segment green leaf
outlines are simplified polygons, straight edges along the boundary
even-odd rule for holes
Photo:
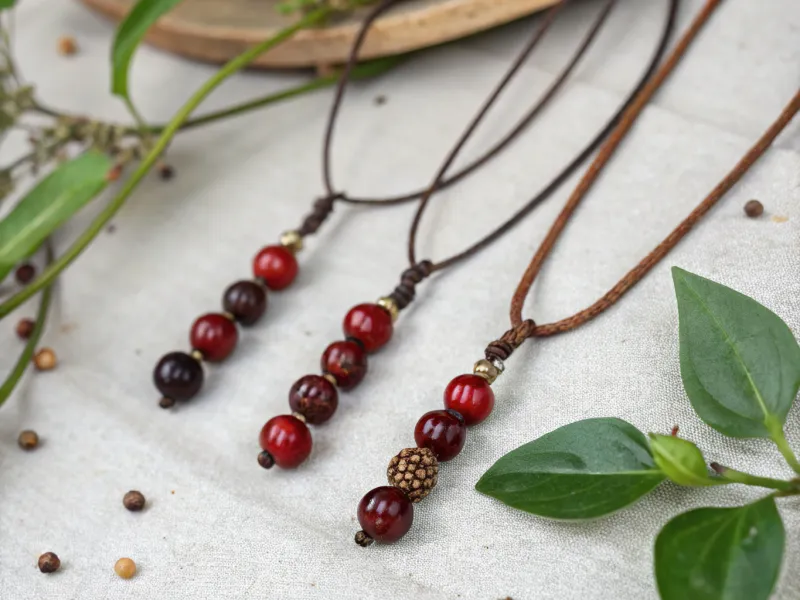
[[[112,93],[126,99],[129,98],[128,82],[130,66],[134,53],[144,37],[147,31],[159,18],[177,5],[182,0],[139,0],[118,27],[112,49]]]
[[[655,466],[645,436],[628,422],[613,418],[597,418],[584,420],[564,426],[510,452],[497,461],[481,478],[476,486],[477,490],[515,508],[542,516],[559,519],[587,519],[609,514],[636,501],[663,481],[664,476]]]
[[[99,152],[88,152],[75,159],[63,164],[42,180],[28,193],[0,223],[0,281],[4,278],[15,265],[31,253],[57,228],[100,192],[107,185],[106,176],[112,164],[109,158]]]
[[[727,482],[717,479],[712,479],[709,475],[707,466],[701,451],[692,442],[672,436],[668,436],[650,433],[650,447],[656,464],[667,477],[675,483],[685,486],[709,486],[723,484]]]
[[[16,0],[0,0],[0,10],[9,9],[9,8],[13,8],[16,2]]]
[[[703,421],[726,435],[734,437],[770,437],[782,428],[789,410],[800,388],[800,347],[786,324],[776,315],[752,299],[729,288],[675,267],[673,277],[678,303],[680,331],[680,367],[685,390],[695,410]]]
[[[784,548],[785,531],[773,498],[767,497],[750,505],[732,508],[702,508],[679,515],[669,522],[658,535],[655,545],[655,572],[661,600],[766,600],[770,595],[779,573]]]

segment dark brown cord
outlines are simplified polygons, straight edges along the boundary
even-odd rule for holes
[[[399,310],[406,308],[413,300],[415,296],[415,286],[430,275],[432,264],[428,261],[423,261],[410,267],[403,272],[401,276],[401,282],[389,296],[395,303]]]
[[[800,110],[800,91],[796,93],[779,117],[726,176],[672,233],[593,305],[563,320],[541,326],[521,317],[524,302],[537,275],[575,209],[591,187],[649,100],[675,67],[718,4],[720,0],[708,0],[668,59],[628,109],[617,127],[605,143],[562,210],[524,273],[511,302],[511,316],[512,328],[502,338],[486,347],[487,356],[503,353],[507,356],[527,338],[553,335],[572,330],[590,320],[614,304],[623,294],[637,283],[663,258],[748,170],[763,154],[777,136]]]
[[[311,211],[304,219],[298,231],[302,237],[308,235],[315,233],[332,211],[334,206],[335,201],[341,197],[340,195],[329,195],[317,199],[314,203]]]

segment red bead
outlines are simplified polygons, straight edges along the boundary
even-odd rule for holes
[[[363,531],[370,537],[379,542],[386,543],[395,542],[404,536],[409,530],[413,522],[413,505],[404,492],[397,488],[389,486],[383,486],[374,489],[367,493],[359,503],[357,516]]]
[[[307,375],[299,379],[292,387],[289,393],[289,403],[292,411],[302,414],[309,424],[317,425],[325,422],[333,415],[338,405],[338,394],[334,385],[324,377],[317,375]]]
[[[235,324],[224,315],[216,313],[209,313],[198,318],[192,326],[190,334],[190,342],[193,348],[199,350],[207,361],[222,361],[232,353],[238,340],[238,331]]]
[[[465,442],[467,430],[464,420],[460,413],[447,410],[434,410],[423,415],[416,424],[414,436],[418,447],[430,449],[436,456],[439,461],[447,461],[459,454]]]
[[[273,290],[281,290],[289,286],[296,277],[298,270],[298,263],[293,253],[283,246],[274,245],[263,248],[255,257],[253,263],[253,271],[255,276],[263,279],[267,287]]]
[[[357,339],[361,342],[367,352],[373,352],[384,346],[391,338],[393,331],[393,325],[391,315],[379,305],[366,303],[355,306],[346,315],[343,322],[343,329],[346,337]]]
[[[307,425],[297,418],[291,415],[281,415],[272,418],[265,424],[260,433],[259,441],[262,449],[269,453],[279,467],[288,469],[297,467],[310,455],[312,447],[312,438]]]
[[[456,377],[449,383],[444,393],[444,401],[445,407],[456,411],[463,416],[466,425],[475,425],[487,418],[493,409],[495,398],[489,382],[484,378],[474,374],[464,374]]]
[[[365,351],[358,342],[350,340],[335,342],[329,345],[322,355],[321,364],[322,371],[333,376],[341,389],[346,390],[352,389],[363,379],[367,370],[367,356]]]

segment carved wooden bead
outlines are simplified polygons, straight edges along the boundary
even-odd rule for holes
[[[436,457],[432,451],[426,448],[406,448],[390,460],[389,466],[387,470],[387,476],[389,483],[405,492],[410,500],[415,503],[426,497],[437,483],[439,466]]]

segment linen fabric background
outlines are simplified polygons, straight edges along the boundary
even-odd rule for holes
[[[336,417],[315,430],[313,457],[297,471],[262,471],[256,463],[258,429],[271,416],[287,412],[287,390],[299,376],[317,371],[320,352],[340,335],[340,319],[350,306],[389,293],[406,265],[404,241],[413,205],[367,211],[341,207],[301,254],[301,274],[289,291],[272,294],[264,322],[243,332],[237,352],[223,367],[211,367],[202,396],[170,413],[159,409],[150,370],[165,351],[185,348],[192,318],[217,307],[225,285],[248,275],[254,251],[299,223],[320,188],[320,140],[331,96],[329,90],[180,135],[167,154],[178,175],[170,183],[150,176],[115,220],[116,232],[102,234],[60,281],[44,344],[54,347],[61,361],[56,371],[29,376],[0,412],[0,592],[1,600],[96,599],[348,598],[491,599],[656,599],[652,562],[653,539],[669,518],[694,507],[741,505],[764,494],[741,486],[694,491],[666,484],[625,512],[588,523],[549,522],[508,508],[472,489],[481,474],[501,455],[564,424],[588,417],[618,416],[645,431],[667,432],[675,424],[713,460],[762,475],[791,476],[777,451],[766,441],[728,440],[699,421],[682,389],[678,364],[677,314],[669,268],[676,264],[755,297],[800,333],[800,120],[796,120],[759,163],[664,262],[614,308],[575,332],[524,345],[495,385],[498,403],[490,420],[470,430],[463,454],[442,467],[436,492],[416,507],[414,527],[399,545],[361,549],[353,543],[356,504],[366,491],[384,483],[388,459],[413,444],[413,426],[421,413],[440,406],[443,388],[454,375],[470,371],[486,344],[508,328],[508,302],[524,266],[575,183],[573,179],[514,231],[479,256],[420,285],[418,299],[399,319],[392,343],[371,358],[369,375],[354,392],[343,394]],[[685,217],[773,121],[800,83],[800,4],[795,0],[727,0],[641,119],[570,224],[529,298],[525,314],[542,323],[563,317],[591,304]],[[335,185],[352,193],[385,195],[426,185],[457,135],[538,20],[534,18],[424,53],[379,79],[351,86],[335,139]],[[420,239],[420,257],[441,258],[476,239],[538,191],[605,121],[643,70],[665,16],[667,0],[621,1],[590,54],[552,107],[500,159],[432,203]],[[75,3],[26,0],[18,7],[16,45],[21,68],[48,104],[79,113],[126,121],[125,109],[107,92],[112,25]],[[502,134],[547,86],[601,6],[588,0],[570,6],[460,160],[461,165]],[[214,69],[143,47],[133,68],[133,96],[151,122],[165,121]],[[243,73],[227,82],[201,110],[221,107],[299,82],[299,73]],[[775,599],[795,599],[800,585],[800,502],[780,502],[787,529],[786,553]],[[0,365],[5,373],[21,349],[11,330],[17,317],[34,314],[30,304],[5,321]],[[131,488],[145,493],[149,508],[139,515],[124,511],[120,499]],[[16,448],[17,433],[26,427],[39,431],[44,443],[32,454]],[[47,577],[36,571],[37,556],[51,550],[62,558],[61,572]],[[103,201],[83,212],[56,241],[62,249],[96,212]],[[134,558],[140,572],[129,582],[116,577],[112,566],[121,556]],[[70,59],[56,56],[56,38],[75,34],[81,51]],[[787,423],[789,441],[800,452],[800,412],[794,409]],[[682,32],[703,2],[682,1],[678,30]],[[764,217],[748,220],[741,207],[752,197],[765,203]]]

